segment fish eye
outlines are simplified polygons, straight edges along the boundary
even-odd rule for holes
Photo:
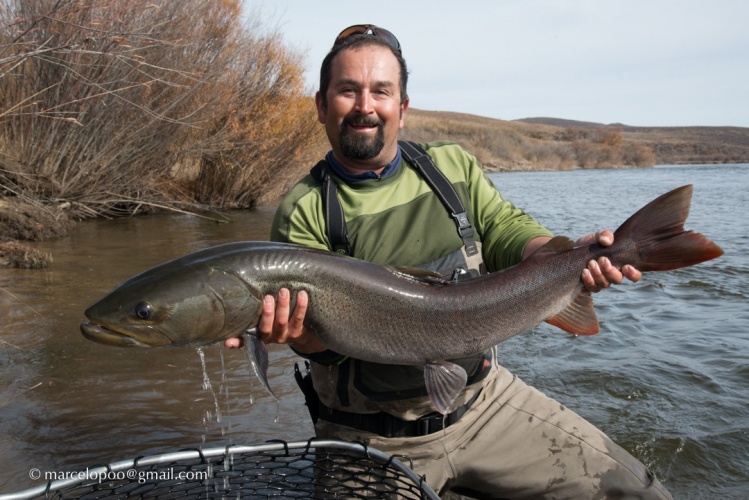
[[[154,312],[153,308],[151,304],[147,302],[140,302],[135,308],[135,315],[140,319],[146,320],[151,318]]]

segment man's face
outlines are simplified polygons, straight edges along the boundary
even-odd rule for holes
[[[327,92],[327,107],[322,104],[322,96],[318,93],[316,100],[319,121],[324,124],[336,159],[351,170],[377,170],[393,160],[396,154],[398,132],[404,123],[403,117],[408,105],[408,100],[401,105],[400,80],[400,67],[396,58],[386,47],[367,46],[356,49],[343,50],[333,60],[331,68],[331,80]]]

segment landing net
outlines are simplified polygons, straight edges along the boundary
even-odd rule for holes
[[[347,499],[370,498],[439,499],[438,495],[410,468],[397,458],[360,444],[341,441],[312,439],[306,442],[274,441],[259,445],[189,450],[122,461],[73,473],[38,487],[12,494],[0,494],[0,500],[13,500],[47,498],[52,499],[94,499],[105,498],[154,499],[217,499],[292,499],[305,498],[322,499],[343,498]]]

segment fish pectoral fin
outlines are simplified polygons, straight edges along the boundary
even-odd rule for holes
[[[446,415],[449,413],[454,402],[460,393],[465,389],[467,380],[467,373],[462,367],[454,363],[447,361],[441,361],[427,364],[424,369],[425,382],[427,391],[434,405],[441,414]]]
[[[402,266],[386,266],[396,275],[408,279],[432,285],[445,285],[451,282],[442,275],[438,273],[418,268]]]
[[[260,338],[255,329],[245,331],[242,335],[245,344],[243,349],[255,375],[261,382],[263,386],[272,397],[278,401],[278,399],[271,388],[267,378],[267,372],[269,364],[267,349]]]
[[[599,331],[599,326],[597,317],[593,305],[593,301],[590,293],[583,291],[578,294],[574,301],[558,314],[545,320],[546,322],[570,333],[578,335],[596,335]]]

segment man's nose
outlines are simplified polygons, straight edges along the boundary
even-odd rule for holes
[[[368,91],[363,91],[358,94],[356,101],[356,105],[357,111],[361,113],[366,114],[373,112],[374,105],[372,94]]]

